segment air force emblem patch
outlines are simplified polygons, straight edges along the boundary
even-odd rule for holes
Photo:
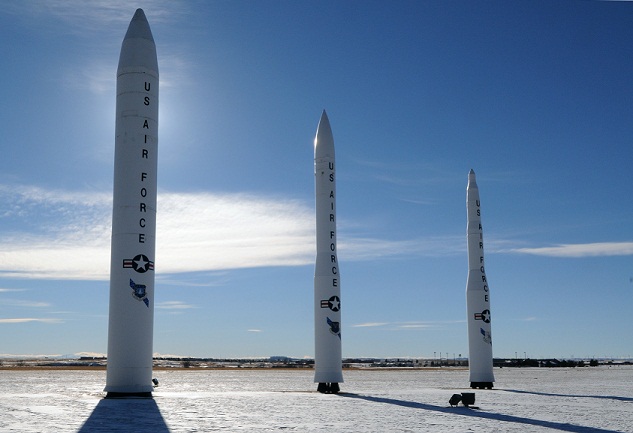
[[[336,322],[332,321],[328,316],[327,319],[327,324],[329,325],[331,333],[338,336],[340,339],[341,337],[340,322]]]
[[[140,301],[142,300],[149,309],[149,301],[147,297],[146,289],[146,285],[142,284],[136,284],[131,278],[130,281],[130,288],[131,286],[133,292],[133,296],[138,300]]]

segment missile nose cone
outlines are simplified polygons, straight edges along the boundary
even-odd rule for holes
[[[475,173],[473,169],[471,169],[468,175],[468,187],[475,187],[477,186],[476,181]]]
[[[148,22],[143,10],[139,8],[136,11],[130,23],[123,41],[119,59],[119,74],[125,69],[132,67],[142,67],[158,73],[158,67],[155,42]]]
[[[146,39],[154,42],[153,36],[146,17],[143,10],[139,8],[136,11],[131,21],[125,36],[124,40],[127,39],[137,38]]]
[[[328,117],[325,110],[323,110],[322,115],[319,122],[315,139],[315,157],[321,158],[328,156],[334,157],[334,143],[331,128]]]

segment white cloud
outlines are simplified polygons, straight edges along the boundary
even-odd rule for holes
[[[169,45],[160,39],[160,30],[163,24],[186,20],[193,12],[188,2],[173,0],[139,0],[132,5],[126,0],[92,0],[88,3],[84,0],[48,0],[44,1],[21,1],[3,5],[3,12],[26,17],[25,24],[41,27],[40,22],[63,21],[62,29],[79,39],[86,38],[92,49],[81,56],[81,63],[69,65],[63,75],[65,84],[76,89],[85,89],[97,95],[110,94],[114,100],[115,76],[119,49],[127,27],[137,7],[143,9],[154,32],[159,48],[158,53],[161,72],[161,87],[170,87],[178,83],[186,83],[191,81],[186,74],[192,67],[186,59],[191,56],[182,54],[186,47]],[[97,53],[98,57],[91,54]]]
[[[64,356],[60,354],[15,354],[1,353],[0,358],[4,359],[25,360],[44,359],[57,358],[61,358]]]
[[[12,299],[2,299],[2,306],[24,307],[29,308],[39,308],[48,307],[52,305],[46,302],[30,301]]]
[[[247,332],[258,333],[262,332],[262,330],[258,329],[248,329]]]
[[[386,322],[366,322],[368,323],[363,323],[351,325],[353,327],[379,327],[384,326],[389,324]]]
[[[281,197],[240,194],[184,193],[158,192],[156,271],[158,275],[272,266],[295,266],[312,264],[314,260],[314,212],[310,204]],[[0,185],[0,222],[6,223],[0,226],[0,274],[6,277],[91,280],[104,280],[109,279],[111,222],[111,194],[99,192],[78,192],[46,189],[37,187]],[[416,254],[435,254],[439,251],[447,252],[446,242],[438,239],[394,241],[368,238],[340,237],[339,250],[349,260],[367,260],[388,256]]]
[[[312,210],[299,202],[272,197],[259,197],[242,194],[223,195],[204,193],[159,193],[157,231],[157,270],[162,274],[266,266],[299,265],[313,261]],[[0,199],[4,203],[0,209],[0,217],[8,222],[3,226],[12,228],[0,232],[0,241],[3,247],[0,253],[0,274],[20,278],[101,279],[109,278],[111,198],[106,194],[48,190],[32,187],[12,187],[0,186]]]
[[[406,324],[404,325],[400,325],[399,328],[406,329],[425,329],[432,328],[435,326],[431,324]]]
[[[151,24],[170,21],[176,16],[190,13],[187,3],[174,0],[139,0],[132,6],[128,0],[92,0],[88,2],[81,0],[46,0],[45,2],[39,1],[28,1],[8,3],[5,9],[10,13],[17,15],[24,15],[49,18],[56,18],[65,22],[67,31],[82,32],[80,33],[101,31],[106,28],[115,31],[117,27],[127,26],[137,8],[143,8]]]
[[[380,328],[384,330],[395,331],[437,329],[444,325],[463,323],[466,321],[460,320],[455,320],[453,321],[445,321],[423,322],[368,322],[351,325],[351,327],[360,328]]]
[[[459,253],[465,253],[466,243],[465,235],[461,237],[453,236],[446,236],[442,237],[437,237],[421,238],[401,240],[388,240],[375,238],[357,237],[340,237],[339,242],[339,251],[346,260],[352,260],[356,261],[371,260],[388,256],[430,256],[434,257],[452,255]]]
[[[157,309],[176,310],[181,310],[197,308],[191,304],[187,304],[181,301],[164,301],[166,302],[157,303],[156,306]]]
[[[35,322],[55,324],[64,322],[60,319],[44,318],[0,318],[0,324],[11,324],[20,323]]]
[[[580,258],[583,257],[608,256],[620,256],[633,255],[633,242],[603,242],[601,243],[573,244],[563,244],[547,247],[525,248],[518,248],[506,250],[507,252],[556,257]]]
[[[159,215],[157,225],[157,259],[164,263],[161,271],[169,273],[244,268],[266,266],[290,266],[311,263],[314,258],[314,235],[312,210],[302,203],[274,197],[260,197],[244,194],[229,194],[191,193],[181,194],[167,193],[159,195]]]
[[[312,264],[314,260],[314,211],[310,204],[281,197],[246,194],[183,193],[159,192],[158,200],[156,268],[158,275],[272,266],[295,266]],[[107,280],[109,276],[111,221],[111,194],[102,192],[51,190],[37,187],[0,185],[0,274],[6,277],[90,280]],[[464,237],[451,236],[422,239],[390,240],[343,235],[339,231],[339,254],[349,261],[373,260],[382,257],[451,255],[464,253],[465,241]],[[497,252],[505,252],[562,257],[633,255],[633,242],[612,242],[608,243],[570,244],[536,248],[501,248]]]

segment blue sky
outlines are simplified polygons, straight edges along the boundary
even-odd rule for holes
[[[115,76],[121,42],[136,7],[144,8],[156,41],[161,78],[159,134],[158,211],[154,352],[194,356],[313,356],[314,187],[313,140],[322,109],[328,110],[337,152],[338,252],[341,272],[343,356],[409,357],[467,355],[465,289],[467,272],[465,191],[469,169],[475,169],[481,196],[487,275],[491,290],[493,350],[497,357],[631,357],[633,292],[633,152],[632,3],[623,2],[559,1],[508,2],[246,1],[124,1],[0,1],[0,83],[0,354],[106,353],[107,339],[111,204],[114,143]]]

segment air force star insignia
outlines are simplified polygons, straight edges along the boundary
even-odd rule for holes
[[[148,257],[143,254],[138,254],[132,259],[127,259],[123,260],[123,268],[131,268],[135,271],[139,273],[144,273],[150,270],[154,270],[154,262],[149,260]]]

